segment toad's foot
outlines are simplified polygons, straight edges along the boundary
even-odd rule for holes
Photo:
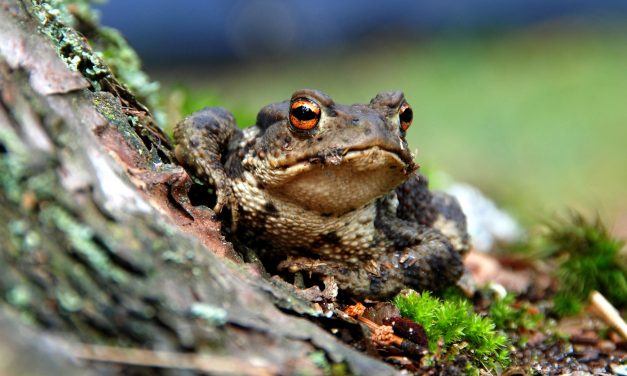
[[[446,237],[436,230],[428,229],[419,235],[419,243],[409,246],[402,251],[382,258],[381,263],[389,263],[395,266],[394,270],[401,274],[405,284],[410,287],[419,291],[423,290],[440,291],[455,284],[464,273],[464,269],[462,257],[454,248]]]

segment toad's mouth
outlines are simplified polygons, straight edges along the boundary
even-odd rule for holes
[[[281,170],[281,172],[275,171],[274,181],[266,187],[276,196],[298,205],[302,208],[319,212],[323,214],[343,214],[364,206],[391,191],[404,181],[417,169],[417,165],[413,162],[413,158],[408,161],[403,159],[398,153],[375,146],[362,149],[352,149],[336,153],[326,153],[322,156],[310,157]]]
[[[387,153],[391,157],[395,156],[397,160],[395,164],[402,165],[404,170],[408,173],[411,173],[419,167],[414,161],[414,157],[410,151],[393,149],[388,148],[376,145],[378,146],[370,146],[346,148],[332,148],[302,156],[297,159],[283,157],[271,162],[272,168],[281,168],[287,171],[295,167],[300,168],[314,168],[322,166],[338,166],[351,161],[362,158],[366,158],[372,162],[373,157],[382,156],[387,160]]]

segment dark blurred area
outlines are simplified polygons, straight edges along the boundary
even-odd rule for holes
[[[483,33],[498,33],[560,18],[569,18],[576,21],[608,24],[625,22],[627,14],[627,2],[619,0],[477,0],[473,1],[449,0],[413,1],[409,0],[371,1],[350,0],[346,1],[322,0],[318,1],[258,0],[223,1],[209,0],[137,0],[129,1],[111,0],[99,6],[103,24],[118,28],[136,49],[145,62],[150,66],[180,62],[200,62],[210,59],[212,63],[245,59],[288,57],[318,53],[324,50],[349,48],[360,41],[372,39],[427,38],[444,34],[465,36]]]

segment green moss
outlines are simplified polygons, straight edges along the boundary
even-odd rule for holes
[[[427,335],[429,348],[431,352],[441,351],[445,358],[454,358],[457,354],[462,353],[469,357],[473,366],[482,367],[492,370],[498,370],[508,364],[508,358],[509,354],[507,337],[496,330],[494,322],[490,318],[482,317],[474,313],[471,305],[466,299],[459,299],[441,300],[432,296],[429,292],[417,293],[413,291],[407,294],[399,295],[394,299],[394,303],[399,309],[402,315],[411,319],[423,327]]]
[[[539,330],[544,330],[546,323],[545,316],[535,307],[528,302],[517,302],[514,294],[509,293],[503,298],[494,300],[489,308],[488,316],[492,319],[497,329],[512,332],[518,333],[513,343],[517,346],[524,346],[528,340],[528,332]]]
[[[608,300],[618,307],[627,307],[627,266],[620,263],[620,251],[624,243],[612,237],[599,219],[592,221],[587,220],[579,214],[572,214],[568,219],[558,220],[548,226],[549,230],[540,252],[544,257],[551,256],[559,263],[555,274],[559,281],[559,289],[554,299],[554,310],[560,316],[578,313],[584,305],[590,293],[594,290],[601,292]]]
[[[584,300],[580,297],[575,294],[573,294],[564,291],[560,291],[554,296],[553,301],[553,309],[556,314],[561,317],[563,316],[574,315],[582,311],[585,305]]]

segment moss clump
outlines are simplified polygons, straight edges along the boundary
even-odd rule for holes
[[[545,316],[536,306],[529,302],[517,300],[514,294],[508,293],[505,297],[499,298],[495,298],[490,305],[488,311],[488,315],[495,324],[496,328],[508,332],[511,344],[518,348],[525,347],[532,333],[541,332],[546,333],[549,328],[552,324],[552,321],[547,321]]]
[[[423,327],[427,335],[429,348],[431,352],[439,351],[445,358],[453,358],[458,354],[462,353],[470,359],[472,364],[469,371],[478,366],[493,370],[500,370],[509,363],[508,339],[505,335],[496,331],[495,324],[490,318],[482,317],[472,311],[472,306],[467,300],[460,298],[455,298],[448,300],[441,300],[432,296],[429,292],[417,293],[413,291],[407,294],[398,295],[393,302],[399,309],[402,316],[410,318]]]
[[[620,265],[620,250],[625,243],[612,237],[599,219],[591,221],[578,214],[572,214],[567,219],[556,221],[548,226],[549,230],[542,251],[545,256],[553,256],[558,263],[556,273],[559,283],[559,289],[554,299],[554,311],[560,316],[578,313],[584,305],[591,291],[596,290],[600,292],[610,301],[619,308],[627,306],[627,265]]]
[[[505,297],[494,301],[489,308],[489,316],[495,324],[497,329],[506,330],[525,330],[523,331],[535,330],[541,327],[544,320],[544,315],[535,308],[530,303],[517,303],[514,294],[508,293]]]

